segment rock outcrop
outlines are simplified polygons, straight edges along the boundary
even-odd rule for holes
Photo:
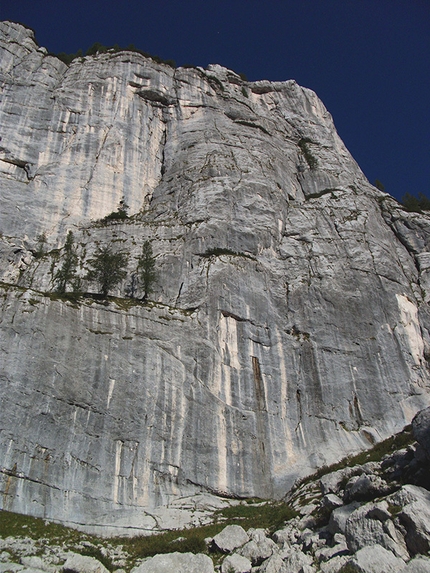
[[[0,278],[2,282],[0,452],[2,507],[108,533],[148,531],[203,521],[207,506],[220,503],[215,496],[282,497],[297,477],[385,438],[411,421],[416,412],[429,404],[430,219],[426,215],[407,213],[390,197],[370,185],[336,133],[331,117],[315,94],[293,82],[245,82],[236,74],[219,66],[176,70],[129,51],[75,59],[69,67],[36,45],[31,31],[15,23],[0,23],[0,177],[1,195]],[[82,279],[97,246],[110,244],[130,253],[127,277],[107,302],[86,296],[75,302],[55,294],[54,274],[61,264],[66,233],[73,230]],[[143,242],[151,240],[159,279],[149,302],[125,298]],[[122,196],[129,207],[128,219],[101,220],[116,209]],[[93,284],[84,284],[83,291],[96,292]]]

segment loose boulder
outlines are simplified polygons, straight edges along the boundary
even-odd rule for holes
[[[259,573],[289,573],[283,560],[279,555],[275,555],[264,561],[264,562],[259,569]]]
[[[92,557],[86,556],[81,555],[76,553],[70,552],[65,563],[63,567],[63,573],[109,573],[108,569],[100,562],[96,559]]]
[[[347,503],[354,501],[368,501],[381,496],[388,494],[390,489],[386,482],[378,476],[370,474],[371,475],[363,474],[359,476],[355,476],[349,480],[345,487],[344,500]]]
[[[429,461],[430,461],[430,406],[420,411],[414,418],[412,422],[412,426],[413,432],[415,438],[425,451]]]
[[[233,552],[237,548],[242,546],[249,541],[249,536],[241,526],[235,525],[230,525],[225,527],[221,532],[214,536],[213,541],[214,546],[219,550],[225,553],[229,553]]]
[[[405,568],[401,570],[401,573],[430,573],[430,558],[420,556],[413,559],[405,566]]]
[[[160,554],[146,560],[139,566],[133,569],[131,573],[214,573],[214,568],[212,560],[207,556],[202,554],[182,553],[177,552],[168,554]]]
[[[355,552],[365,547],[377,545],[383,547],[399,557],[409,558],[403,539],[396,535],[392,528],[387,527],[385,523],[389,520],[390,515],[386,510],[385,503],[369,503],[354,511],[349,517],[346,523],[345,532],[346,540],[348,547],[351,552]],[[395,538],[391,537],[394,533]]]
[[[250,573],[252,568],[251,561],[242,556],[237,554],[233,554],[226,557],[223,562],[221,568],[221,573]]]
[[[417,486],[403,486],[415,492],[415,500],[404,506],[398,517],[400,521],[407,531],[405,538],[409,551],[414,555],[418,553],[425,554],[430,550],[430,492]]]
[[[345,533],[346,523],[349,516],[361,505],[357,502],[352,502],[351,504],[345,505],[333,510],[330,516],[329,523],[328,527],[331,534],[341,533],[343,534]]]
[[[284,555],[282,555],[285,563],[286,569],[289,573],[303,573],[311,567],[313,563],[313,559],[308,555],[303,552],[297,547],[292,547],[286,551]]]
[[[405,562],[401,559],[394,556],[394,554],[378,544],[362,548],[341,568],[340,573],[395,573],[399,573],[405,565]]]

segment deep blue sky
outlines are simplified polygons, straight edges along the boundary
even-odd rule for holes
[[[34,29],[38,43],[52,52],[74,52],[81,48],[85,50],[96,41],[106,45],[128,46],[131,42],[138,48],[166,59],[174,59],[178,65],[189,63],[205,67],[210,63],[218,63],[246,75],[248,79],[293,80],[314,90],[332,114],[339,134],[371,182],[379,179],[389,193],[400,199],[406,192],[414,194],[423,193],[430,197],[430,0],[264,0],[121,0],[0,0],[0,19],[18,21]]]

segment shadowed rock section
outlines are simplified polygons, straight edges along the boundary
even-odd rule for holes
[[[203,519],[210,495],[282,497],[297,477],[383,439],[408,423],[419,409],[429,404],[429,217],[405,212],[392,198],[371,187],[339,138],[330,115],[314,93],[292,81],[247,83],[222,66],[174,70],[132,52],[108,53],[74,60],[69,67],[36,45],[31,31],[17,24],[0,24],[1,100],[0,182],[2,195],[0,253],[0,277],[2,281],[0,451],[2,506],[8,509],[53,518],[83,527],[112,532],[161,529]],[[112,244],[130,253],[128,275],[108,304],[86,297],[75,303],[51,295],[68,229],[73,231],[82,279],[97,245]],[[150,302],[144,304],[124,298],[144,241],[151,240],[159,277]],[[129,219],[102,223],[101,219],[116,209],[122,196],[130,207]],[[45,254],[35,257],[38,235],[46,234]],[[83,283],[83,290],[93,293],[94,285]]]

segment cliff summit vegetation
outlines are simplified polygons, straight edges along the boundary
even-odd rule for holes
[[[105,46],[99,42],[95,42],[84,53],[82,49],[77,50],[77,52],[68,54],[64,52],[61,52],[53,55],[62,61],[67,65],[70,65],[73,60],[87,56],[91,56],[104,53],[117,53],[123,51],[130,51],[138,53],[146,57],[151,59],[157,63],[162,63],[176,69],[176,62],[171,59],[164,60],[158,56],[141,50],[135,47],[134,44],[130,44],[126,47],[121,47],[117,44],[110,46]]]
[[[411,212],[415,212],[430,211],[430,200],[423,193],[419,193],[418,197],[413,195],[407,192],[402,198],[401,202],[407,211]]]

